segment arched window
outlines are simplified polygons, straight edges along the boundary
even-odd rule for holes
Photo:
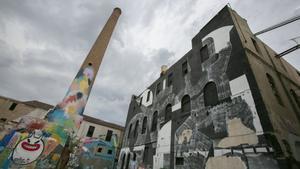
[[[134,132],[134,137],[136,137],[138,132],[139,120],[137,120],[135,125]]]
[[[296,93],[293,89],[290,89],[290,92],[296,103],[299,108],[300,108],[300,102],[298,97]]]
[[[130,124],[128,132],[128,134],[127,138],[131,138],[130,137],[132,126],[132,124]]]
[[[134,151],[133,157],[133,161],[136,161],[136,153]]]
[[[273,94],[275,97],[278,103],[283,106],[283,102],[280,96],[276,86],[275,82],[273,78],[270,74],[266,73],[267,79],[269,83],[272,90]]]
[[[146,132],[147,124],[147,118],[146,115],[143,119],[142,128],[142,132],[140,133],[144,134]]]
[[[130,156],[130,151],[127,156],[126,168],[124,169],[128,169],[129,168]]]
[[[121,167],[120,169],[124,169],[125,159],[125,154],[126,156],[125,152],[122,156]]]
[[[210,82],[206,84],[204,88],[204,105],[207,106],[213,106],[217,105],[219,101],[218,100],[218,96],[216,84],[214,82]]]
[[[182,112],[187,113],[185,112],[190,112],[191,108],[190,99],[189,95],[186,95],[182,98],[181,103],[181,108]]]
[[[152,132],[157,130],[157,124],[158,112],[156,111],[153,113],[152,124],[151,130]]]
[[[172,110],[172,106],[173,105],[169,104],[166,106],[165,113],[165,120],[166,122],[170,120],[171,120]]]

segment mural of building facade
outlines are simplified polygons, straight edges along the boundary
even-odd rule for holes
[[[121,13],[120,8],[115,8],[93,46],[89,54],[85,59],[64,98],[57,106],[48,113],[45,119],[27,118],[21,119],[21,120],[18,126],[8,131],[1,141],[0,158],[0,168],[56,168],[68,139],[75,137],[82,121],[82,115],[90,93],[107,46],[114,28]]]
[[[86,138],[83,142],[81,149],[77,155],[79,160],[79,164],[78,168],[88,169],[90,168],[109,169],[113,169],[116,164],[115,163],[115,158],[117,147],[117,141],[115,136],[113,136],[111,141],[106,141],[98,138]]]
[[[105,121],[98,119],[85,115],[83,115],[83,120],[81,124],[80,128],[77,133],[77,137],[80,138],[87,138],[85,139],[93,138],[97,140],[98,139],[112,144],[115,150],[115,153],[113,157],[114,158],[113,162],[116,163],[118,159],[119,153],[121,148],[124,131],[124,127],[116,124]],[[99,162],[97,167],[96,165],[96,168],[104,167]]]
[[[279,125],[270,121],[273,114],[265,110],[266,104],[261,98],[265,97],[258,87],[253,71],[250,66],[244,47],[245,42],[240,36],[246,36],[240,25],[242,19],[232,10],[226,6],[192,39],[192,49],[166,71],[162,72],[160,77],[143,92],[138,96],[132,96],[127,117],[123,142],[118,164],[119,169],[151,168],[158,169],[164,168],[189,169],[202,169],[224,168],[249,169],[264,168],[268,169],[289,168],[292,164],[295,168],[299,163],[297,144],[300,139],[299,121],[295,118],[287,119],[295,122],[286,124],[289,128],[287,132],[293,137],[292,147],[288,156],[281,144],[280,138],[271,126]],[[296,111],[290,113],[296,118]]]

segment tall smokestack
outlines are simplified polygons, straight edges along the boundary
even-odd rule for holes
[[[99,35],[91,49],[88,55],[82,65],[81,68],[85,67],[89,65],[89,63],[90,63],[94,64],[92,65],[94,69],[95,75],[93,81],[94,83],[94,80],[98,71],[105,53],[106,49],[108,45],[112,34],[119,17],[121,14],[121,9],[119,8],[114,8],[114,9],[111,15],[107,21],[105,25]]]
[[[85,59],[64,98],[54,109],[48,113],[47,118],[49,122],[53,122],[55,126],[61,126],[69,131],[76,131],[80,126],[82,120],[82,116],[93,85],[104,55],[114,29],[118,19],[121,14],[121,8],[115,8],[112,13],[102,30],[92,47],[89,53]]]

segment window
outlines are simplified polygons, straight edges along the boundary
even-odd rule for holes
[[[135,125],[134,132],[134,137],[137,137],[138,132],[139,120],[137,120]]]
[[[200,49],[200,55],[201,61],[202,63],[208,59],[209,57],[208,50],[208,46],[206,45],[204,46]]]
[[[121,168],[119,169],[124,169],[125,159],[125,152],[122,157]]]
[[[5,118],[0,118],[0,122],[6,122],[7,119]]]
[[[13,111],[15,109],[17,105],[17,103],[12,103],[10,107],[9,106],[9,110]]]
[[[112,138],[113,131],[109,130],[108,129],[106,136],[105,141],[109,141],[110,143],[111,140],[111,136]]]
[[[191,108],[190,101],[190,97],[187,95],[186,95],[182,98],[181,103],[181,108],[182,112],[187,113],[185,112],[190,112]]]
[[[257,51],[260,55],[261,51],[255,39],[251,38],[251,39],[256,51]]]
[[[112,150],[108,150],[107,154],[112,154]]]
[[[266,75],[269,83],[272,90],[273,94],[275,97],[278,103],[283,106],[283,102],[280,96],[278,91],[274,80],[272,76],[267,73]]]
[[[176,165],[184,165],[184,158],[182,157],[176,157]]]
[[[146,132],[147,124],[147,118],[146,115],[143,119],[142,128],[142,132],[140,133],[144,134]]]
[[[128,153],[127,158],[126,166],[125,169],[128,169],[129,167],[130,157],[130,153]]]
[[[156,94],[157,96],[160,92],[162,87],[160,82],[159,82],[156,87]]]
[[[157,120],[158,112],[156,111],[153,113],[152,124],[151,130],[152,132],[157,130]]]
[[[167,82],[167,86],[170,87],[173,83],[173,73],[170,73],[168,76]]]
[[[165,112],[165,120],[166,122],[170,120],[171,120],[172,109],[172,105],[170,104],[169,103],[166,107]]]
[[[128,136],[126,137],[130,138],[131,130],[132,128],[132,124],[130,124],[128,132]]]
[[[140,98],[139,106],[143,105],[142,104],[143,97]]]
[[[206,84],[204,88],[204,103],[206,107],[209,106],[213,106],[217,105],[219,101],[218,100],[218,96],[216,84],[214,82],[210,82]]]
[[[296,103],[299,108],[300,108],[300,104],[299,97],[292,88],[291,90],[290,88],[290,92]]]
[[[188,68],[187,61],[186,61],[182,63],[182,75],[185,76],[188,72]]]
[[[102,151],[102,147],[99,147],[97,150],[97,152],[101,153]]]
[[[150,89],[147,93],[147,98],[146,102],[148,102],[150,99],[150,93],[151,95],[150,91],[151,93]]]
[[[94,126],[89,126],[89,128],[86,136],[88,137],[92,137],[94,132],[95,128]]]
[[[147,146],[146,145],[144,150],[143,157],[143,162],[145,163],[148,161],[146,161],[148,158],[149,147]]]

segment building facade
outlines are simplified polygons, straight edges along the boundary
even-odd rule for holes
[[[53,106],[39,101],[33,100],[35,101],[24,101],[16,100],[11,98],[0,96],[0,141],[4,136],[4,135],[12,129],[16,127],[19,123],[22,118],[25,119],[33,118],[40,119],[44,119],[47,114],[49,110],[53,108]]]
[[[83,120],[77,134],[78,137],[83,139],[83,146],[89,149],[89,156],[86,152],[80,155],[80,164],[85,167],[103,168],[113,168],[117,163],[118,158],[121,147],[123,137],[124,133],[124,127],[116,124],[107,122],[99,119],[94,118],[89,116],[83,115]]]
[[[38,101],[21,101],[13,99],[6,97],[0,96],[0,121],[3,122],[18,122],[20,118],[26,115],[27,115],[43,119],[46,116],[47,112],[54,106]]]
[[[278,58],[273,50],[252,34],[245,19],[241,18],[235,11],[226,6],[211,20],[201,30],[192,40],[192,49],[167,70],[162,71],[161,76],[144,91],[140,95],[132,97],[128,112],[121,152],[119,158],[118,168],[122,169],[137,168],[137,167],[159,169],[163,168],[190,169],[234,168],[243,169],[252,169],[263,168],[267,169],[286,168],[299,168],[300,156],[300,106],[299,102],[300,80],[299,72],[283,59]]]

